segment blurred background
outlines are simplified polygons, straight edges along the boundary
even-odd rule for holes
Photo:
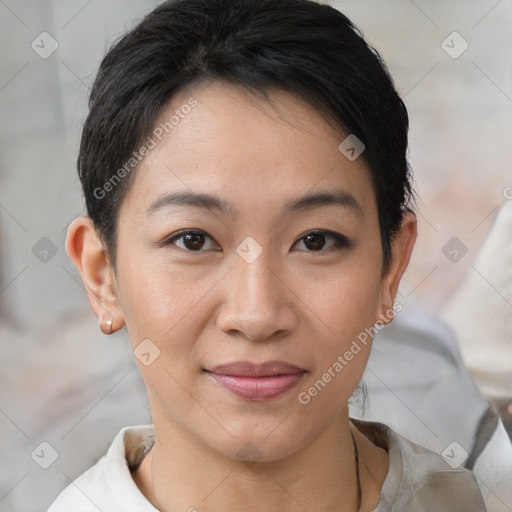
[[[0,511],[18,512],[44,511],[59,491],[96,461],[122,426],[151,422],[143,386],[124,329],[108,338],[102,335],[89,305],[79,275],[63,249],[68,224],[77,216],[85,213],[75,166],[82,122],[86,115],[89,90],[102,57],[111,43],[160,2],[139,0],[0,0],[0,173]],[[347,14],[382,55],[410,112],[410,160],[415,176],[419,238],[400,290],[400,300],[440,316],[467,279],[479,279],[510,318],[512,311],[512,289],[504,290],[475,267],[477,255],[501,208],[512,199],[512,0],[373,0],[327,2]]]

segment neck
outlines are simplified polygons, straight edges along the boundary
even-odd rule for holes
[[[343,410],[325,430],[310,443],[284,458],[278,460],[245,462],[221,454],[185,432],[175,423],[154,421],[155,431],[155,444],[133,475],[135,481],[148,500],[161,512],[176,510],[193,511],[197,509],[205,512],[279,510],[289,512],[303,509],[321,511],[353,512],[378,503],[378,495],[386,474],[378,471],[367,473],[368,464],[361,460],[364,465],[359,474],[362,480],[358,482],[358,467],[351,430],[353,428],[360,458],[371,453],[373,449],[379,450],[358,432],[349,422],[347,410]],[[370,474],[380,475],[373,487],[366,477]],[[359,504],[359,487],[369,492],[363,492],[363,503]],[[377,453],[376,459],[382,463],[382,453]]]

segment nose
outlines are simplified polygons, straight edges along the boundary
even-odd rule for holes
[[[289,283],[279,270],[270,266],[270,262],[266,256],[264,251],[256,260],[249,263],[236,254],[234,266],[226,277],[223,286],[223,302],[217,318],[217,326],[223,331],[229,334],[241,336],[252,341],[257,340],[261,341],[273,339],[284,335],[293,331],[298,321],[293,305],[293,293]]]

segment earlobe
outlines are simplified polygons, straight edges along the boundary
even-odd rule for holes
[[[408,210],[405,214],[399,231],[394,238],[392,242],[392,256],[388,268],[382,277],[381,286],[381,298],[379,316],[378,322],[382,324],[388,324],[394,319],[394,304],[400,282],[403,275],[409,263],[412,252],[417,236],[417,221],[416,216],[413,212]]]
[[[114,274],[108,259],[108,255],[89,217],[82,216],[75,219],[69,226],[65,245],[67,253],[79,271],[86,290],[89,302],[99,321],[100,327],[104,334],[109,334],[121,328],[125,324],[120,305],[117,285]]]

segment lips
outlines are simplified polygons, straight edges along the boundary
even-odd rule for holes
[[[255,401],[261,401],[278,397],[296,386],[306,372],[304,369],[281,361],[271,361],[260,364],[256,364],[245,361],[239,361],[228,364],[217,366],[210,370],[206,370],[208,376],[230,392],[240,397]]]
[[[256,377],[271,376],[302,373],[304,370],[296,366],[280,361],[271,361],[259,364],[255,364],[245,361],[241,361],[218,366],[209,371],[216,374],[221,374],[235,376]]]

